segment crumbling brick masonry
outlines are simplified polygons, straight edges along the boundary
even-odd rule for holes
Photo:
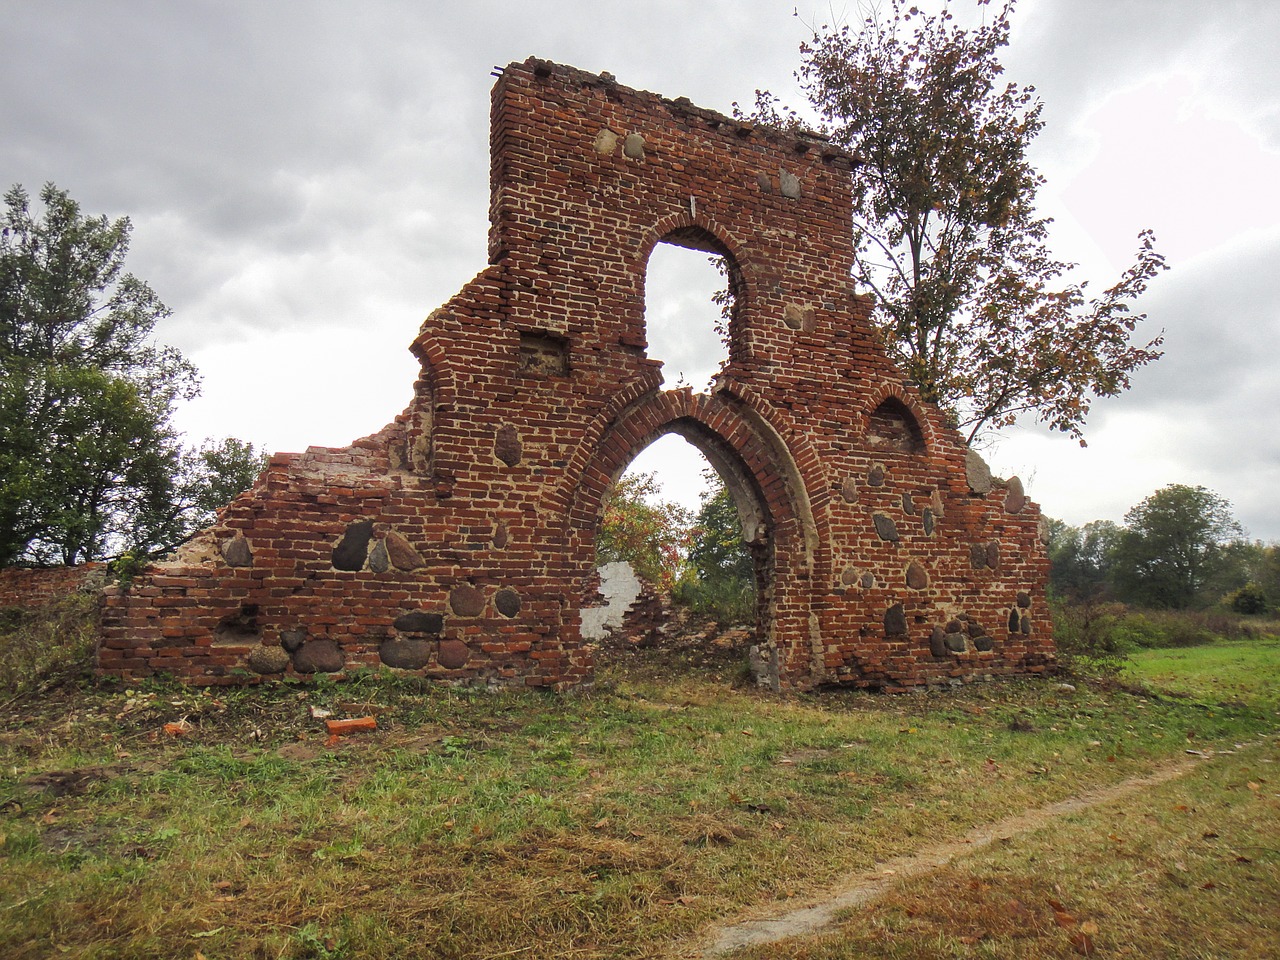
[[[785,135],[533,58],[507,67],[493,89],[490,265],[425,322],[412,347],[423,368],[411,406],[384,429],[345,448],[276,455],[256,485],[222,512],[215,526],[105,601],[99,658],[101,672],[135,678],[162,672],[212,683],[383,666],[450,680],[564,688],[592,678],[592,648],[580,640],[580,599],[594,565],[594,536],[606,489],[644,447],[665,433],[679,433],[707,455],[735,497],[757,567],[762,681],[791,690],[835,683],[897,688],[993,675],[1044,671],[1053,661],[1039,514],[1016,480],[998,481],[884,356],[851,283],[851,158],[820,139]],[[710,393],[661,389],[660,362],[646,357],[645,276],[650,253],[660,241],[718,254],[727,261],[734,302],[728,360]]]

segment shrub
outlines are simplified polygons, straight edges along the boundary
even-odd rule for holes
[[[1244,615],[1258,615],[1266,613],[1268,609],[1268,600],[1263,590],[1257,583],[1249,582],[1233,592],[1226,595],[1223,599],[1224,604],[1236,613]]]
[[[756,606],[755,590],[752,584],[734,579],[702,580],[690,572],[679,580],[672,591],[672,600],[688,608],[694,614],[712,619],[721,624],[751,624],[755,622]]]
[[[91,672],[96,641],[98,595],[89,593],[77,593],[32,609],[6,608],[0,616],[0,688],[15,694],[23,694],[44,686],[79,678]]]
[[[1122,604],[1114,603],[1083,602],[1073,603],[1054,601],[1051,606],[1059,662],[1068,672],[1109,676],[1114,676],[1122,670],[1132,645],[1117,628],[1123,621],[1126,611]]]

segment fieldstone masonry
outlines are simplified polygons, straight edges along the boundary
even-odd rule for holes
[[[506,67],[493,89],[489,265],[425,322],[411,347],[423,367],[411,405],[386,428],[347,447],[276,455],[255,486],[222,511],[215,526],[105,600],[99,658],[102,673],[141,678],[162,670],[205,684],[383,666],[452,681],[566,688],[592,678],[592,646],[582,640],[580,600],[594,570],[594,537],[605,491],[640,451],[663,433],[678,433],[704,452],[734,495],[757,572],[760,680],[780,689],[836,683],[897,689],[1002,674],[1044,671],[1053,661],[1039,511],[1016,481],[999,481],[884,356],[851,281],[851,189],[857,162],[818,137],[785,135],[550,62],[532,59]],[[646,356],[645,275],[650,252],[662,241],[725,257],[733,299],[728,360],[709,394],[661,389],[660,362]]]

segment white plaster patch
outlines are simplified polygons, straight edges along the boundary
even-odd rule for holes
[[[631,565],[623,560],[602,565],[599,570],[601,580],[600,593],[606,599],[603,605],[585,608],[581,611],[582,617],[581,634],[584,640],[597,641],[605,639],[610,633],[620,627],[627,612],[641,594],[641,583]]]

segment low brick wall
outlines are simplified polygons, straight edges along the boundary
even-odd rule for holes
[[[101,563],[89,563],[72,567],[36,568],[15,567],[0,569],[0,607],[34,608],[75,593],[100,589],[105,581],[106,565]]]

